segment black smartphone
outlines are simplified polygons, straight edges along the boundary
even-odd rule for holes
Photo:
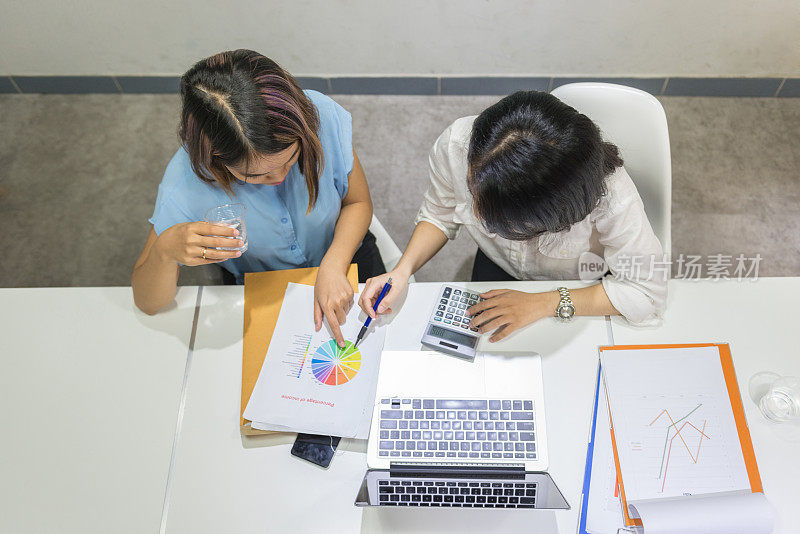
[[[325,468],[329,466],[341,438],[337,437],[322,435],[317,435],[298,433],[296,440],[291,450],[291,454],[295,456]]]

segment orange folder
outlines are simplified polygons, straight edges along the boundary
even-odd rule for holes
[[[278,317],[288,282],[310,285],[315,284],[318,268],[295,269],[245,274],[244,293],[245,293],[243,335],[242,385],[240,415],[240,432],[244,435],[268,434],[272,432],[253,429],[243,415],[263,364]],[[358,277],[356,264],[351,264],[347,274],[354,291],[357,291]],[[313,310],[309,308],[308,313],[312,314]]]
[[[747,425],[731,356],[729,345],[721,343],[703,343],[701,344],[645,345],[620,345],[600,347],[600,351],[656,349],[705,347],[714,346],[718,347],[722,368],[740,442],[752,493],[763,492],[762,486],[751,438]],[[610,421],[613,452],[616,467],[619,495],[621,499],[626,526],[643,526],[642,521],[629,515],[628,507],[617,449],[613,420]]]

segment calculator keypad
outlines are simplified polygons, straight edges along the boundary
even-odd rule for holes
[[[467,290],[456,289],[445,286],[442,291],[433,319],[437,322],[441,322],[453,327],[476,332],[478,328],[471,326],[469,317],[466,314],[466,309],[476,304],[482,300],[477,293],[473,293]]]

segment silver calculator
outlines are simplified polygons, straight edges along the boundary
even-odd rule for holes
[[[470,324],[470,318],[466,312],[468,308],[482,300],[477,293],[464,288],[452,286],[445,284],[440,291],[422,338],[421,343],[428,347],[451,355],[470,360],[474,359],[479,336],[477,329]]]

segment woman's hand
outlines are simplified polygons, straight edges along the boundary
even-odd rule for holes
[[[529,293],[512,290],[493,290],[479,295],[484,300],[467,309],[467,313],[472,316],[471,323],[477,326],[480,333],[495,331],[489,341],[494,342],[500,341],[511,333],[540,319],[549,316],[553,316],[560,300],[559,294],[555,292],[539,293]]]
[[[344,348],[345,342],[339,326],[345,323],[346,316],[352,306],[354,293],[346,274],[337,269],[322,264],[319,268],[314,289],[314,313],[315,327],[317,331],[321,330],[324,315],[339,346]]]
[[[241,251],[235,250],[217,250],[216,247],[237,248],[243,246],[243,242],[236,238],[239,234],[238,230],[225,226],[202,222],[179,223],[166,229],[159,235],[154,245],[155,252],[164,260],[192,266],[216,263],[241,256]]]
[[[380,314],[391,313],[391,305],[394,300],[405,291],[410,277],[410,273],[396,268],[395,270],[373,278],[368,279],[362,292],[359,301],[359,305],[365,313],[366,313],[375,320]],[[374,304],[385,284],[392,277],[392,285],[390,290],[383,298],[378,308],[377,313],[374,309]]]

